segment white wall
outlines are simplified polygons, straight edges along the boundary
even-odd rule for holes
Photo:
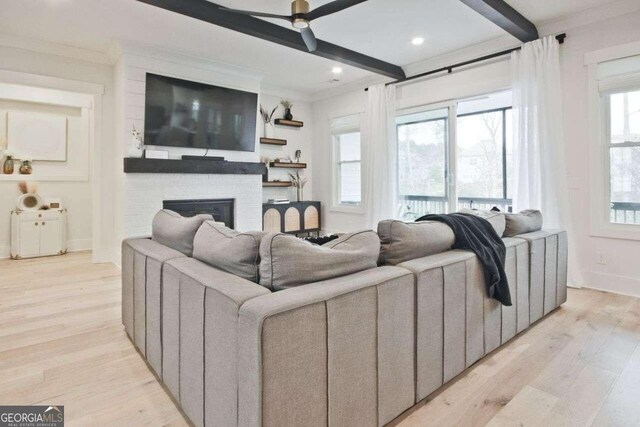
[[[84,83],[99,84],[105,88],[102,105],[96,107],[102,122],[107,124],[113,122],[113,102],[112,67],[107,65],[92,63],[77,59],[67,58],[26,50],[1,46],[0,53],[1,60],[0,70],[64,79],[73,82],[75,86],[80,86]],[[70,250],[91,249],[93,233],[91,209],[93,192],[90,171],[82,171],[87,176],[86,180],[73,179],[73,181],[48,179],[39,183],[39,191],[43,196],[61,197],[69,212],[68,236]],[[8,229],[9,225],[8,212],[14,207],[18,192],[15,181],[0,181],[0,257],[8,256]],[[114,216],[109,213],[112,195],[107,174],[105,184],[101,195],[105,201],[107,214],[101,225],[106,234],[113,229],[111,220]],[[68,171],[62,170],[57,167],[37,162],[34,165],[34,175],[46,171],[48,175],[67,175]],[[101,164],[97,166],[103,169],[112,169],[113,157],[108,154],[110,144],[106,144],[107,148]],[[102,141],[112,141],[113,127],[106,125],[99,129]],[[74,176],[78,171],[78,167],[71,165]],[[14,110],[17,105],[4,105]],[[106,246],[97,250],[102,253],[106,250]],[[92,160],[87,159],[90,165]]]
[[[584,56],[587,52],[640,40],[640,12],[635,12],[600,22],[574,28],[567,32],[568,36],[561,50],[562,54],[564,113],[564,127],[567,144],[568,173],[570,185],[572,214],[574,225],[575,243],[585,282],[585,286],[640,296],[640,264],[637,259],[640,252],[640,241],[594,237],[590,236],[589,211],[590,178],[588,164],[588,158],[590,138],[588,85],[588,73],[584,63]],[[597,257],[601,252],[605,257],[606,265],[597,264]]]
[[[583,23],[578,16],[564,22],[555,22],[541,28],[542,35],[567,31],[567,39],[561,48],[563,81],[564,126],[567,145],[568,175],[570,186],[574,241],[580,267],[585,279],[585,286],[640,296],[640,265],[637,261],[640,250],[640,241],[591,237],[589,226],[589,196],[588,145],[589,141],[588,80],[587,70],[584,64],[584,53],[594,50],[640,40],[640,11],[636,11],[597,22],[592,12]],[[364,112],[367,94],[360,89],[348,93],[314,102],[312,106],[314,127],[313,139],[314,179],[315,197],[323,202],[323,227],[326,232],[342,232],[365,227],[365,219],[363,215],[333,212],[328,208],[331,200],[329,119],[335,117]],[[402,108],[433,103],[500,90],[510,86],[509,61],[503,60],[486,65],[398,87],[398,107]],[[453,54],[446,59],[436,58],[431,66],[424,64],[427,70],[439,66],[488,53],[484,45],[485,52],[475,53],[466,50],[461,58]],[[600,253],[605,255],[607,265],[597,264],[596,259]]]

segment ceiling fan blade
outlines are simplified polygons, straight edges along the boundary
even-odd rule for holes
[[[220,6],[221,10],[233,13],[252,16],[257,17],[263,17],[270,18],[283,19],[291,22],[292,18],[290,16],[274,14],[259,12],[249,11],[229,8]]]
[[[315,36],[313,32],[310,27],[305,27],[307,28],[302,28],[300,32],[303,40],[307,47],[309,52],[313,52],[316,50],[317,46],[317,41]]]
[[[336,0],[334,1],[318,7],[311,11],[307,15],[307,19],[312,20],[331,14],[335,13],[356,5],[363,2],[368,0]]]

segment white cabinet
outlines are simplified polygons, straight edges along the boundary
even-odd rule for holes
[[[66,243],[66,231],[67,213],[65,208],[60,210],[30,211],[12,211],[11,216],[11,258],[16,259],[55,255],[61,255],[67,252]]]

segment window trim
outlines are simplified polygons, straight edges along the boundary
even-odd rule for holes
[[[636,224],[628,224],[614,223],[610,221],[611,190],[610,185],[610,158],[609,154],[610,144],[608,132],[610,119],[607,115],[609,108],[607,104],[608,95],[616,91],[608,90],[602,93],[599,87],[598,68],[599,62],[588,63],[589,87],[589,120],[590,124],[589,165],[589,179],[590,185],[593,190],[589,192],[589,208],[590,236],[630,240],[640,240],[640,226]],[[620,90],[629,91],[628,86]],[[590,53],[586,53],[585,58],[589,57]],[[636,55],[640,55],[639,48]],[[612,60],[617,58],[608,58]]]
[[[335,126],[330,126],[331,148],[331,202],[330,211],[337,212],[360,214],[364,214],[364,198],[362,180],[363,170],[362,147],[362,135],[360,127],[360,114],[353,118],[353,122],[345,125]],[[360,163],[361,179],[361,199],[360,203],[342,203],[340,200],[340,164]],[[338,135],[356,132],[360,134],[361,147],[360,160],[339,161],[339,142]]]

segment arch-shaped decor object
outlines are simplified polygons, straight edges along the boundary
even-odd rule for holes
[[[290,232],[297,231],[301,229],[301,220],[300,222],[301,216],[300,211],[294,207],[290,207],[285,211],[285,215],[284,232]]]
[[[281,232],[281,215],[279,211],[273,208],[270,208],[264,213],[263,218],[263,230],[267,232]]]
[[[304,229],[316,229],[320,228],[319,225],[319,214],[318,209],[314,206],[308,206],[304,212]]]

